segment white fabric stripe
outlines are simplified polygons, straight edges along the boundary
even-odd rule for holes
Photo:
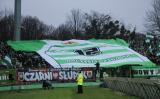
[[[117,63],[115,64],[126,62],[144,62],[139,58],[126,58],[128,59],[123,59],[115,61],[110,61],[112,62],[107,63],[107,65],[111,65]],[[104,64],[106,63],[102,63],[102,65]]]
[[[69,41],[78,42],[79,44],[90,43],[92,42],[85,40],[80,40],[72,39],[70,40],[66,40]],[[65,42],[66,42],[66,41],[65,40]]]
[[[107,47],[100,47],[100,50],[104,51],[107,50],[116,50],[127,49],[119,46],[114,47],[110,47],[106,46]]]
[[[46,49],[50,47],[51,46],[46,45],[44,46],[43,47],[41,50],[37,51],[37,54],[38,52],[41,57],[42,57],[50,64],[54,67],[59,68],[61,68],[61,66],[52,58],[45,54]]]
[[[145,61],[149,61],[150,60],[146,57],[145,57],[142,55],[133,50],[129,48],[127,48],[129,51],[134,53],[138,56],[140,56],[138,57]]]
[[[78,55],[76,53],[72,52],[63,51],[61,52],[48,52],[46,53],[51,53],[53,55],[66,55],[64,54],[69,55]],[[107,51],[116,50],[126,50],[123,48],[119,49],[121,48],[108,49],[102,48],[103,49],[100,48],[101,53],[102,52],[105,51],[109,50]],[[59,51],[61,50],[56,50]]]
[[[58,45],[56,44],[61,45],[62,43],[61,42],[63,41],[57,40],[42,40],[48,45]]]
[[[72,52],[61,52],[57,53],[59,52],[55,53],[51,52],[47,52],[48,55],[53,55],[51,56],[58,55],[78,55],[76,53]]]
[[[118,53],[114,53],[106,54],[102,54],[94,56],[87,56],[79,55],[75,56],[63,57],[55,57],[56,60],[66,60],[69,59],[67,60],[72,59],[89,59],[87,60],[94,59],[104,59],[118,56],[127,55],[133,54],[135,53],[127,52],[122,52]]]
[[[89,48],[97,46],[98,46],[100,45],[85,45],[87,46],[82,46],[68,47],[68,46],[60,48],[61,47],[52,47],[52,50],[73,50],[80,49]],[[100,46],[100,51],[101,50],[108,50],[121,49],[125,49],[123,47],[119,46],[113,46],[115,47],[107,46]]]
[[[116,61],[109,62],[105,62],[100,64],[102,67],[108,65],[109,66],[122,63],[129,62],[142,62],[140,59],[136,58],[127,58],[129,59],[119,60],[115,62]],[[71,66],[78,67],[95,67],[95,63],[88,64],[86,63],[68,63],[60,65],[63,67],[61,68],[66,67],[73,67]]]
[[[89,64],[91,65],[81,63],[77,64],[71,64],[73,63],[69,64],[63,64],[61,65],[63,69],[64,68],[72,68],[72,66],[76,68],[77,67],[94,67],[96,66]]]

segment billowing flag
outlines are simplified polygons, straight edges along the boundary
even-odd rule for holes
[[[88,40],[77,40],[74,39],[65,41],[56,40],[52,40],[32,41],[21,41],[15,42],[11,41],[7,43],[15,50],[28,51],[35,51],[49,63],[54,67],[57,68],[67,68],[65,67],[71,68],[72,66],[77,67],[95,67],[95,63],[99,62],[101,67],[116,67],[124,65],[151,65],[149,66],[156,65],[150,61],[147,57],[143,56],[140,54],[129,48],[127,43],[124,41],[120,39],[112,40],[114,39],[108,40],[98,40],[94,39]]]

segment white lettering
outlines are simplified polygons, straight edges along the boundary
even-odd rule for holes
[[[24,75],[24,79],[27,81],[30,81],[30,78],[27,78],[31,76],[30,73],[26,72]]]
[[[73,75],[73,73],[71,72],[67,72],[68,78],[70,81],[73,77],[72,73]]]
[[[35,74],[35,79],[33,80],[37,81],[41,80],[39,79],[39,75],[37,71]]]
[[[73,71],[72,75],[73,73],[73,79],[76,79],[77,75],[77,72]]]
[[[44,79],[47,80],[52,80],[52,72],[48,72],[44,73]]]
[[[63,78],[63,72],[60,71],[59,74],[59,79],[62,80]]]
[[[83,71],[83,75],[84,79],[87,79],[86,71]]]
[[[45,79],[44,74],[45,73],[39,72],[39,80],[44,80]]]
[[[65,77],[63,77],[66,81],[68,79],[66,74],[64,70],[63,72],[63,76]]]
[[[53,75],[53,71],[48,72],[42,71],[36,71],[24,72],[22,76],[22,73],[18,75],[20,80],[30,81],[34,81],[49,80],[53,80],[55,77],[55,80],[75,80],[77,76],[78,72],[76,69],[76,71],[65,70],[61,71],[57,71],[57,74]],[[84,77],[84,79],[91,79],[93,75],[92,70],[88,70],[90,71],[82,71],[82,73]],[[3,79],[0,75],[0,80],[5,79],[7,79],[7,76],[3,77]],[[23,80],[22,78],[23,75]]]

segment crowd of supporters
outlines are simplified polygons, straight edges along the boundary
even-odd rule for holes
[[[44,60],[40,55],[34,52],[29,52],[19,51],[15,51],[9,46],[8,46],[6,42],[0,42],[0,66],[1,70],[3,68],[48,68],[52,66]]]
[[[160,41],[157,39],[150,39],[150,42],[146,42],[147,39],[144,34],[140,34],[142,35],[138,35],[134,37],[134,41],[133,39],[130,44],[130,48],[134,50],[144,56],[148,57],[150,60],[158,65],[160,64],[160,56],[159,56],[156,54],[160,52],[160,48],[159,47]]]
[[[137,44],[136,44],[132,47],[133,49],[134,50],[142,55],[147,57],[153,62],[157,64],[160,64],[160,59],[157,55],[156,57],[156,54],[150,52],[149,48],[147,48],[149,47],[144,44],[146,43],[141,43],[143,44],[139,43]]]

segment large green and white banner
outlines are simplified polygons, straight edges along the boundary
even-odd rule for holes
[[[95,63],[99,62],[101,67],[116,67],[124,65],[154,65],[148,58],[143,56],[129,48],[128,49],[127,43],[126,43],[122,40],[119,39],[115,40],[94,40],[96,39],[88,40],[77,40],[73,39],[73,40],[62,41],[58,40],[52,40],[34,41],[30,41],[8,42],[8,44],[12,46],[15,50],[30,51],[36,51],[41,56],[49,63],[54,67],[57,68],[62,68],[81,67],[95,67]]]

